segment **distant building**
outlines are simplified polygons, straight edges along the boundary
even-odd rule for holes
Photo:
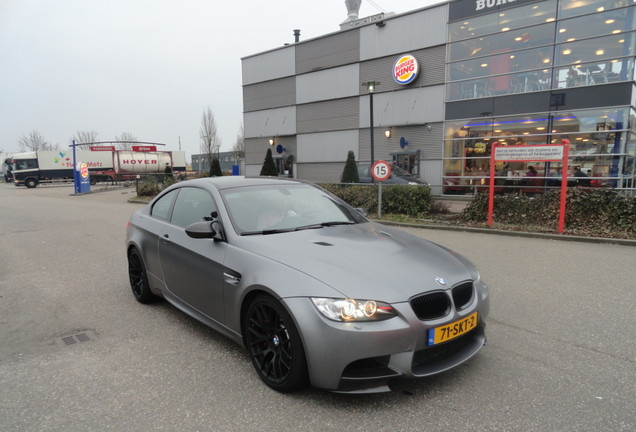
[[[237,158],[235,152],[220,152],[218,154],[221,170],[225,173],[232,173],[234,164],[241,166],[242,160]],[[196,154],[192,156],[192,170],[199,172],[210,172],[210,162],[207,154]]]
[[[349,149],[355,153],[356,161],[371,161],[371,112],[373,119],[373,160],[391,160],[432,185],[436,193],[472,193],[471,185],[482,185],[489,172],[491,146],[494,141],[504,145],[557,143],[566,138],[570,141],[570,163],[591,171],[593,185],[634,188],[636,150],[634,98],[634,66],[636,47],[636,5],[627,0],[519,0],[514,1],[456,0],[397,15],[390,13],[359,19],[348,17],[340,31],[242,58],[245,155],[246,175],[258,175],[267,149],[271,148],[282,174],[313,181],[339,181]],[[521,162],[508,165],[496,163],[499,175],[524,175],[528,164]],[[557,172],[559,164],[532,163],[542,178]],[[376,82],[371,97],[368,84]]]

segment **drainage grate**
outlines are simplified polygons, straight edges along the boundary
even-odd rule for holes
[[[78,333],[61,337],[59,340],[62,345],[67,346],[73,345],[84,342],[93,340],[96,338],[94,333],[91,331],[85,331]]]

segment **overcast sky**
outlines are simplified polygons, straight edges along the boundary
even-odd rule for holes
[[[293,29],[301,29],[301,41],[337,31],[348,14],[343,0],[0,0],[0,152],[18,152],[17,140],[37,130],[47,142],[66,149],[72,136],[79,131],[96,131],[99,141],[108,141],[125,132],[134,135],[138,140],[168,144],[165,150],[179,150],[179,140],[189,162],[191,155],[199,152],[199,129],[203,112],[209,106],[214,113],[223,150],[230,150],[236,139],[242,119],[241,58],[293,42]],[[438,3],[439,0],[362,0],[360,18],[386,11],[401,13]]]

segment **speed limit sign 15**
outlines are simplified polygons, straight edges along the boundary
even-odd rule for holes
[[[372,175],[374,179],[378,181],[382,181],[386,180],[390,177],[391,173],[391,168],[388,162],[384,161],[378,161],[373,164],[372,169]]]

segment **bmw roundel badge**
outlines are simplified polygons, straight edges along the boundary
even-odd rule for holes
[[[436,277],[435,279],[438,284],[445,286],[446,284],[446,283],[445,279],[444,279],[440,277]]]

